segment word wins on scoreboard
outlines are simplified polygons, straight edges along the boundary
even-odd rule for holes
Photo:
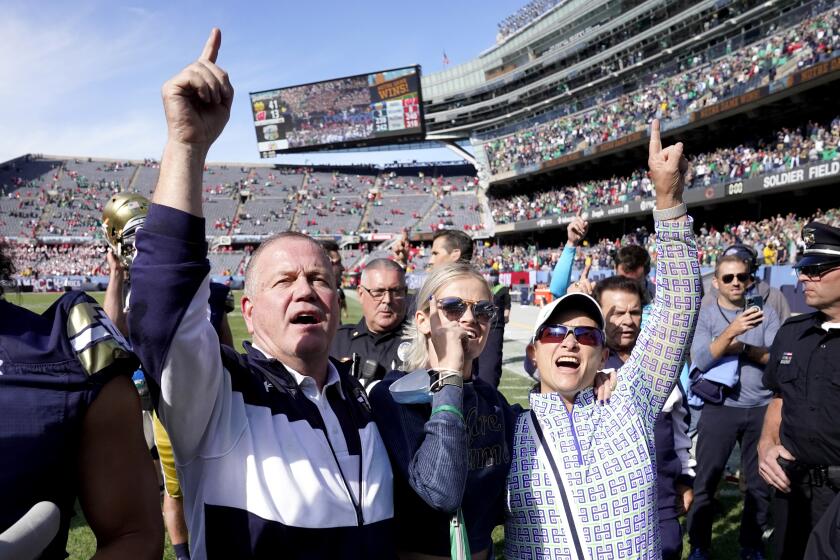
[[[279,152],[298,152],[400,143],[421,140],[425,137],[420,80],[420,66],[407,67],[252,93],[250,98],[259,151],[262,158],[274,157]]]

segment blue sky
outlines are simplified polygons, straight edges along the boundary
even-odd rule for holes
[[[1,162],[28,152],[120,158],[159,157],[165,140],[165,127],[159,93],[161,84],[198,56],[211,26],[222,28],[223,42],[218,63],[229,72],[236,92],[230,123],[209,154],[209,161],[260,162],[248,102],[248,92],[417,63],[428,73],[442,70],[444,50],[453,64],[466,62],[494,43],[496,24],[524,3],[498,0],[427,0],[417,3],[373,0],[340,2],[316,0],[251,3],[183,1],[131,3],[117,1],[71,2],[0,1],[0,156]],[[444,149],[407,152],[333,154],[324,156],[297,155],[262,161],[284,163],[366,161],[379,162],[410,159],[453,160],[455,155]]]

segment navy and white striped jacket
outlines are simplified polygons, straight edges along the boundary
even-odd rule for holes
[[[145,226],[137,235],[137,256],[132,269],[132,311],[129,317],[132,342],[143,363],[159,415],[170,436],[184,498],[193,558],[384,559],[394,557],[392,530],[393,505],[392,470],[362,387],[346,373],[330,371],[331,378],[339,380],[325,389],[326,403],[338,419],[342,434],[330,433],[318,408],[284,365],[247,344],[245,356],[225,346],[220,353],[218,338],[207,316],[209,273],[203,219],[164,206],[152,205]],[[347,453],[357,467],[358,476],[345,476],[339,465],[347,463]],[[341,439],[341,451],[336,453],[334,442]]]

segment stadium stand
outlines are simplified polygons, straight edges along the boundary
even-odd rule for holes
[[[666,78],[653,76],[648,87],[611,99],[604,99],[604,95],[596,96],[594,107],[521,130],[487,143],[484,147],[492,175],[505,174],[616,139],[646,128],[651,118],[656,117],[665,120],[676,120],[692,112],[781,78],[794,71],[834,57],[840,52],[840,7],[791,28],[778,32],[709,63],[699,56],[690,60],[691,70]]]
[[[0,196],[18,199],[35,197],[41,194],[57,180],[61,171],[62,162],[54,159],[46,159],[36,156],[28,155],[3,163],[0,167]]]
[[[22,278],[56,276],[103,276],[108,274],[108,267],[105,254],[106,250],[104,245],[84,244],[86,245],[72,244],[48,245],[22,242],[10,244],[12,255],[17,268],[17,275]]]
[[[287,198],[265,197],[255,197],[250,199],[240,207],[237,223],[233,233],[248,235],[270,235],[288,230],[294,218],[296,202]]]
[[[159,163],[153,160],[145,160],[142,165],[138,166],[137,173],[129,189],[150,199],[159,177]]]
[[[365,202],[358,197],[346,196],[333,196],[327,191],[310,192],[300,201],[296,226],[300,231],[313,235],[330,235],[339,234],[343,235],[358,232],[365,206]]]
[[[835,208],[809,216],[779,215],[758,221],[744,220],[717,228],[704,223],[698,225],[697,238],[698,254],[702,267],[713,267],[724,249],[734,243],[744,243],[755,248],[761,257],[761,265],[789,265],[795,262],[804,249],[804,244],[801,238],[801,229],[810,220],[817,220],[836,227],[840,226],[840,209]],[[535,245],[487,243],[477,245],[474,264],[487,271],[511,272],[522,270],[552,270],[563,247],[559,246],[537,249]],[[628,233],[618,238],[603,238],[579,248],[575,260],[576,268],[582,268],[587,257],[592,258],[594,268],[610,268],[612,264],[612,254],[621,247],[630,244],[646,246],[653,255],[655,238],[644,230]],[[773,247],[766,255],[764,249]]]
[[[402,195],[391,195],[379,196],[370,202],[367,220],[365,229],[372,232],[385,233],[398,233],[410,229],[429,212],[434,202],[433,196],[426,194],[406,194]]]
[[[838,145],[840,141],[840,116],[823,125],[809,123],[803,128],[794,130],[784,129],[752,145],[740,145],[733,148],[722,148],[711,153],[690,156],[693,173],[687,188],[708,187],[717,184],[740,180],[747,177],[793,169],[812,162],[839,160]],[[496,223],[507,223],[556,215],[574,213],[594,207],[617,206],[627,201],[651,197],[652,185],[642,167],[626,177],[617,177],[596,181],[587,181],[564,187],[557,187],[530,195],[520,195],[508,198],[490,198],[491,215]]]
[[[532,0],[498,24],[497,42],[502,42],[544,15],[556,7],[568,1],[569,0]]]
[[[236,209],[239,205],[238,201],[223,198],[209,197],[205,199],[204,209],[205,223],[205,231],[208,236],[226,235],[229,234],[234,223],[234,218]]]
[[[219,251],[208,253],[208,258],[210,262],[212,275],[221,276],[240,276],[244,275],[248,254],[246,251]]]
[[[211,197],[231,197],[239,194],[240,190],[248,185],[251,172],[251,169],[243,167],[237,168],[231,168],[228,166],[207,166],[204,171],[203,182],[204,192]]]
[[[418,229],[422,231],[453,228],[471,232],[479,232],[485,229],[480,202],[475,192],[452,193],[444,192],[437,197],[432,211],[421,223]]]

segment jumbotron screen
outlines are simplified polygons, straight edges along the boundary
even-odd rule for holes
[[[252,93],[250,97],[260,156],[264,158],[273,157],[280,152],[299,152],[397,143],[421,140],[425,137],[420,82],[420,66],[402,68]]]

